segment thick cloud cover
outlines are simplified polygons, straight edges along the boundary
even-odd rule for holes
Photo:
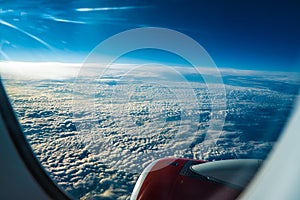
[[[77,97],[85,94],[74,93],[74,79],[52,80],[41,79],[27,80],[10,78],[3,80],[15,110],[30,144],[42,164],[52,178],[64,189],[76,198],[87,199],[128,199],[139,174],[152,160],[167,156],[211,160],[216,160],[236,158],[265,158],[278,138],[292,108],[297,92],[299,82],[294,79],[289,79],[287,74],[274,73],[268,75],[263,73],[223,70],[226,96],[212,96],[204,83],[192,80],[187,84],[182,82],[158,84],[139,80],[132,81],[130,76],[120,78],[119,74],[86,83],[97,90],[94,96],[94,114],[87,109],[84,100],[76,103],[74,108],[73,100]],[[225,122],[221,132],[214,125],[219,118],[212,118],[212,103],[214,98],[226,98],[227,107],[218,110],[219,116],[225,116]],[[192,106],[192,98],[198,102],[197,106]],[[207,137],[215,134],[218,137]]]

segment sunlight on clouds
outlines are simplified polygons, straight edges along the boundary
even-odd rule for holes
[[[1,75],[3,78],[12,77],[23,79],[63,79],[74,78],[76,75],[81,65],[82,64],[70,63],[47,62],[0,62],[0,71]]]
[[[130,198],[130,194],[141,170],[145,168],[150,162],[159,158],[171,156],[210,160],[217,160],[235,158],[256,158],[263,159],[271,149],[280,131],[294,98],[296,94],[287,93],[280,88],[283,80],[279,74],[267,74],[259,76],[253,72],[222,70],[231,78],[229,83],[225,85],[227,93],[226,97],[228,104],[226,110],[216,110],[220,112],[226,112],[226,121],[220,135],[216,128],[217,118],[213,118],[211,94],[206,88],[204,83],[198,82],[183,83],[183,77],[176,76],[177,83],[168,77],[169,83],[164,80],[167,76],[166,71],[175,78],[176,72],[180,72],[187,77],[193,72],[190,68],[170,67],[155,66],[116,64],[107,69],[105,76],[95,78],[107,65],[92,63],[86,65],[89,77],[82,82],[96,90],[84,90],[78,93],[73,80],[68,79],[54,80],[48,80],[50,76],[55,78],[76,76],[81,65],[73,63],[48,63],[0,62],[0,69],[1,73],[18,75],[29,79],[8,79],[4,81],[6,88],[26,136],[41,163],[60,187],[77,199],[115,199],[122,200]],[[95,116],[86,107],[90,105],[86,99],[79,99],[77,105],[73,103],[77,96],[93,98],[92,105],[95,112]],[[185,94],[189,91],[194,93],[200,105],[192,109],[193,104],[191,96]],[[79,122],[92,122],[84,124],[91,132],[81,132]],[[245,78],[242,86],[233,84],[246,74],[250,74]],[[265,87],[260,87],[259,80],[269,80],[271,76],[280,78],[262,83]],[[220,99],[225,97],[216,94],[213,98]],[[278,128],[270,134],[269,127]],[[200,72],[211,74],[208,69]],[[31,75],[40,79],[30,79]],[[209,137],[209,133],[214,133],[213,137]],[[139,81],[131,80],[142,77]],[[94,95],[85,95],[94,92]]]

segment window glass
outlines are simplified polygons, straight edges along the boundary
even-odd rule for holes
[[[266,159],[273,146],[277,142],[293,108],[299,89],[300,78],[299,59],[299,13],[292,3],[276,3],[272,6],[258,2],[228,4],[224,2],[213,3],[194,1],[168,1],[154,3],[150,1],[77,1],[14,1],[0,2],[0,67],[1,77],[25,135],[39,161],[55,182],[75,199],[128,199],[142,170],[155,159],[166,157],[177,157],[211,161],[229,159],[249,158]]]

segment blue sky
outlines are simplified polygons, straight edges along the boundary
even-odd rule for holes
[[[172,0],[166,1],[127,1],[122,0],[110,1],[106,0],[98,1],[89,0],[57,1],[45,1],[30,0],[26,1],[0,1],[0,60],[38,61],[82,62],[87,55],[98,43],[119,32],[138,27],[161,27],[173,29],[188,35],[200,43],[208,52],[219,67],[226,67],[242,69],[250,69],[282,71],[300,71],[300,11],[300,2],[295,0],[281,1],[209,1]],[[146,51],[129,55],[136,59],[157,60],[163,62],[182,62],[167,55],[152,51]]]

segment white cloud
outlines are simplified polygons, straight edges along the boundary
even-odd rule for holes
[[[42,17],[42,18],[51,20],[59,22],[67,23],[80,24],[87,24],[87,22],[81,21],[80,21],[65,19],[57,17],[47,14],[43,14]]]
[[[2,77],[6,78],[23,79],[28,79],[33,80],[31,79],[48,80],[50,79],[55,80],[59,80],[64,79],[75,78],[79,70],[81,65],[76,63],[68,63],[46,62],[20,62],[10,61],[6,61],[4,62],[0,62],[0,72],[2,76]]]
[[[0,24],[1,24],[5,26],[9,27],[16,30],[17,31],[22,33],[33,39],[46,47],[51,50],[53,50],[53,49],[49,44],[38,37],[30,33],[29,33],[22,29],[12,24],[0,19]]]
[[[74,9],[79,12],[84,12],[99,11],[106,11],[121,10],[128,10],[133,9],[144,8],[148,8],[145,6],[121,6],[117,7],[104,7],[88,8],[80,8]]]
[[[263,117],[267,118],[270,113],[261,113],[258,115],[249,112],[256,108],[269,109],[288,109],[283,105],[290,105],[293,99],[291,96],[263,88],[259,89],[234,86],[226,86],[228,108],[219,110],[221,115],[226,114],[228,120],[225,124],[223,132],[216,132],[218,127],[208,121],[218,119],[211,119],[211,102],[209,97],[210,93],[202,83],[180,84],[176,94],[166,87],[148,82],[141,87],[140,82],[134,82],[111,85],[98,81],[86,82],[91,86],[97,88],[97,100],[92,102],[97,114],[93,117],[88,109],[83,111],[81,109],[86,108],[84,99],[74,108],[72,103],[74,95],[82,96],[91,92],[83,90],[83,94],[73,94],[73,85],[65,79],[55,81],[57,77],[71,77],[78,72],[80,64],[39,63],[0,63],[0,69],[16,71],[27,69],[29,74],[42,67],[50,70],[42,73],[47,76],[38,75],[39,79],[34,80],[26,79],[18,79],[6,80],[6,88],[12,100],[15,109],[19,117],[25,133],[33,148],[44,167],[48,170],[52,178],[57,181],[60,186],[75,196],[83,199],[94,198],[101,198],[126,199],[130,194],[133,185],[138,177],[138,173],[152,161],[158,158],[169,156],[191,157],[197,159],[216,160],[220,159],[252,157],[257,158],[264,158],[272,146],[274,141],[262,140],[255,138],[257,140],[243,140],[245,130],[235,126],[244,126],[248,123],[253,126]],[[120,71],[132,69],[128,75],[157,77],[156,81],[161,79],[158,74],[166,71],[160,68],[147,74],[142,68],[136,68],[124,65],[116,65],[106,78],[120,79],[126,80]],[[85,122],[92,128],[84,134],[72,126],[78,122]],[[196,110],[190,97],[187,93],[191,88],[195,89],[195,94],[201,102]],[[212,133],[216,133],[217,137],[199,137],[208,133],[208,129]],[[61,68],[67,70],[63,74],[57,75],[55,71]],[[71,114],[75,109],[80,113],[75,120]],[[51,72],[54,79],[50,81],[44,80]],[[252,116],[253,120],[244,120],[244,116]],[[199,113],[203,115],[200,121],[197,121]],[[217,95],[213,98],[225,98],[221,95]],[[186,72],[190,69],[177,69]],[[174,87],[173,83],[164,84]],[[92,71],[96,66],[90,66]],[[193,132],[188,130],[200,129]],[[184,113],[183,105],[187,109]]]

